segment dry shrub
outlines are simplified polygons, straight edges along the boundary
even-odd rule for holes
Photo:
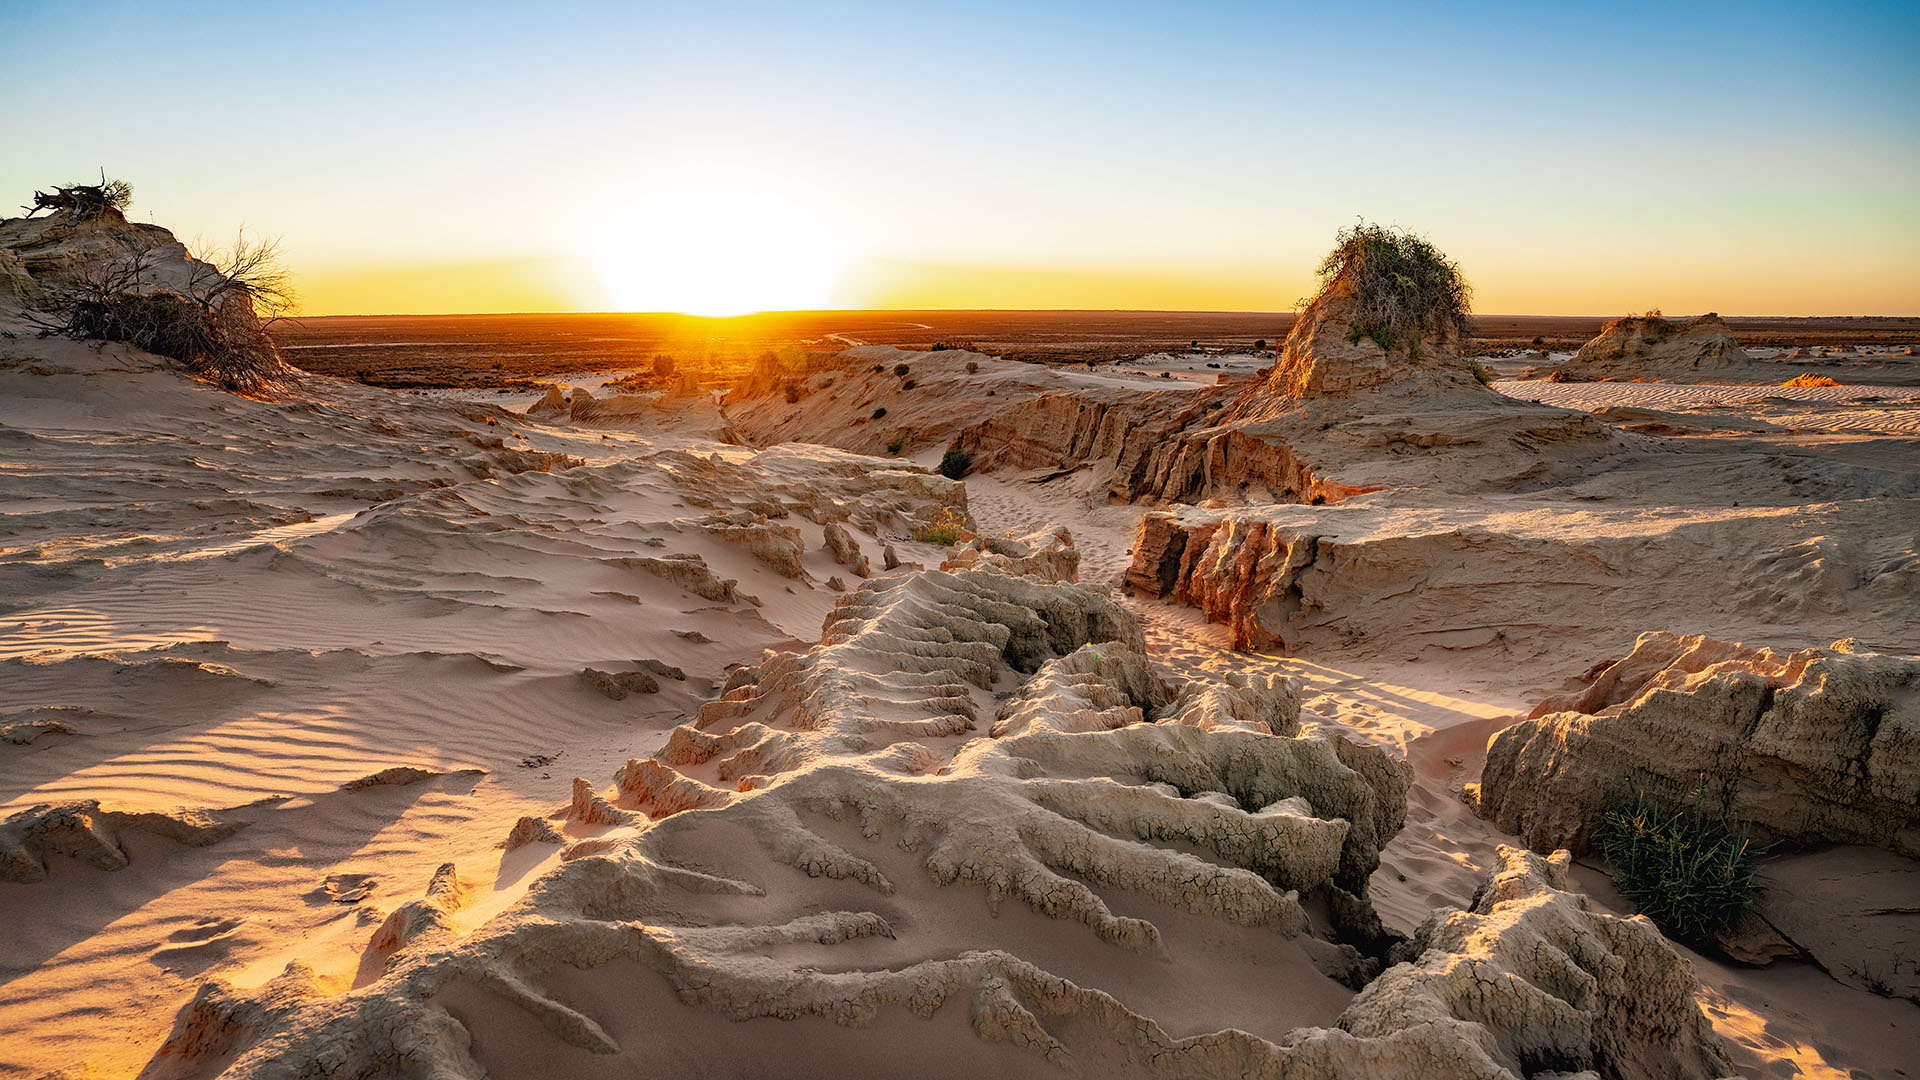
[[[1781,384],[1787,387],[1840,387],[1841,383],[1830,377],[1808,373],[1804,373]]]
[[[55,316],[41,321],[46,332],[87,340],[121,342],[175,361],[194,374],[231,391],[254,396],[277,394],[293,370],[285,363],[265,329],[273,321],[291,312],[295,304],[288,271],[280,264],[278,240],[250,241],[242,234],[230,248],[214,250],[189,265],[182,289],[156,283],[154,248],[130,239],[118,256],[102,259],[50,292]]]
[[[1458,266],[1423,237],[1362,221],[1338,234],[1336,244],[1319,268],[1320,288],[1303,306],[1303,312],[1321,303],[1342,284],[1351,286],[1357,304],[1352,323],[1354,341],[1367,336],[1386,350],[1404,342],[1412,356],[1422,336],[1455,333],[1463,340],[1470,335],[1471,288]]]

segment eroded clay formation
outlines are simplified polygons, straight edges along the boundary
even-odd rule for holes
[[[534,1018],[557,1043],[598,1053],[647,1055],[649,1037],[613,1035],[670,1025],[684,1039],[752,1038],[713,1021],[767,1018],[867,1026],[891,1046],[938,1010],[964,1009],[978,1037],[1024,1050],[1035,1074],[1090,1068],[1154,1076],[1514,1078],[1594,1068],[1611,1077],[1708,1077],[1729,1071],[1693,998],[1692,974],[1646,921],[1597,915],[1566,888],[1565,863],[1511,851],[1470,911],[1439,911],[1409,944],[1382,933],[1365,894],[1381,845],[1402,826],[1410,769],[1380,749],[1300,720],[1298,689],[1285,679],[1168,685],[1147,666],[1138,623],[1101,588],[1016,576],[986,561],[974,568],[871,578],[836,603],[817,646],[745,668],[656,754],[625,765],[611,797],[578,779],[569,828],[596,827],[513,907],[463,935],[452,915],[465,895],[456,869],[444,866],[425,897],[387,919],[369,947],[385,975],[339,994],[298,964],[254,991],[210,982],[184,1010],[152,1066],[154,1076],[477,1076],[495,1051],[490,1032],[469,1030],[441,1002],[499,1000]],[[1105,964],[1186,965],[1210,926],[1304,950],[1321,970],[1367,987],[1332,1027],[1305,1027],[1271,1041],[1234,1028],[1183,1037],[1086,981]],[[685,1009],[631,1026],[633,978],[663,978]],[[1025,955],[1034,948],[1087,971],[1071,977]],[[584,969],[563,991],[553,988],[557,967]],[[523,821],[510,842],[548,838]],[[1405,960],[1376,979],[1382,958]]]
[[[1610,320],[1596,337],[1584,344],[1572,358],[1553,369],[1558,376],[1577,381],[1602,381],[1693,382],[1740,376],[1753,367],[1753,359],[1738,345],[1726,323],[1715,312],[1687,319],[1667,319],[1654,312],[1645,316],[1631,316]]]
[[[1764,837],[1802,843],[1874,844],[1910,857],[1920,857],[1920,660],[1860,651],[1852,643],[1788,652],[1657,632],[1642,635],[1631,654],[1597,671],[1584,691],[1542,703],[1530,718],[1503,730],[1491,741],[1481,781],[1473,790],[1479,814],[1540,850],[1587,847],[1589,822],[1615,785],[1630,779],[1670,799],[1685,800],[1702,790],[1709,806],[1750,824]]]

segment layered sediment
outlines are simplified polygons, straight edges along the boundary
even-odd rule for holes
[[[1877,845],[1911,858],[1920,856],[1920,659],[1870,653],[1843,641],[1832,648],[1785,652],[1662,632],[1643,634],[1629,655],[1597,671],[1584,691],[1542,703],[1533,716],[1500,732],[1489,744],[1484,772],[1472,793],[1478,813],[1539,849],[1586,849],[1591,819],[1617,787],[1628,780],[1677,803],[1699,796],[1711,811],[1750,825],[1763,837],[1797,844],[1842,843]]]

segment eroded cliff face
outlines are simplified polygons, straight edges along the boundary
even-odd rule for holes
[[[1266,502],[1335,503],[1373,488],[1344,485],[1324,479],[1284,441],[1216,422],[1227,401],[1223,388],[1200,391],[1135,394],[1113,391],[1044,395],[1011,407],[958,433],[953,445],[971,458],[976,469],[1067,470],[1085,466],[1094,469],[1093,487],[1107,498],[1124,502]]]
[[[1150,513],[1143,515],[1124,582],[1143,595],[1189,605],[1231,629],[1236,647],[1292,653],[1339,649],[1420,651],[1496,648],[1506,660],[1547,660],[1563,666],[1571,657],[1624,648],[1623,628],[1658,620],[1716,634],[1755,624],[1776,627],[1783,640],[1829,640],[1850,633],[1903,634],[1917,591],[1915,540],[1882,498],[1799,507],[1748,507],[1701,514],[1490,503],[1407,507],[1370,499],[1328,507],[1274,506]],[[1702,566],[1727,568],[1703,577]]]
[[[1641,636],[1632,653],[1597,673],[1586,692],[1545,703],[1534,717],[1505,729],[1491,742],[1481,782],[1470,790],[1478,813],[1540,850],[1587,847],[1589,823],[1614,784],[1630,778],[1666,798],[1685,801],[1702,788],[1710,806],[1754,827],[1767,837],[1799,843],[1875,844],[1910,857],[1920,857],[1920,659],[1855,651],[1851,643],[1787,653],[1656,631]]]
[[[1619,437],[1586,414],[1534,405],[1497,394],[1475,378],[1456,334],[1433,334],[1386,349],[1353,329],[1354,297],[1337,291],[1317,302],[1295,325],[1276,364],[1249,383],[1183,391],[1087,390],[1046,394],[1006,406],[958,431],[951,446],[968,454],[976,469],[1091,470],[1090,490],[1111,500],[1144,503],[1332,504],[1388,486],[1432,486],[1463,491],[1511,489],[1593,469],[1623,449]]]

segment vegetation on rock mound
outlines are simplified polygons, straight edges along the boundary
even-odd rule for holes
[[[1423,237],[1362,221],[1338,234],[1336,245],[1319,267],[1320,288],[1301,310],[1309,310],[1343,288],[1350,288],[1356,303],[1351,325],[1353,342],[1367,336],[1386,350],[1404,343],[1412,356],[1421,337],[1454,333],[1463,339],[1469,336],[1471,288],[1458,266]]]
[[[1736,925],[1756,898],[1755,870],[1762,849],[1752,842],[1745,826],[1706,811],[1704,786],[1688,805],[1675,805],[1649,795],[1631,782],[1616,790],[1595,817],[1593,833],[1599,851],[1614,869],[1615,880],[1624,894],[1669,937],[1696,944]]]

